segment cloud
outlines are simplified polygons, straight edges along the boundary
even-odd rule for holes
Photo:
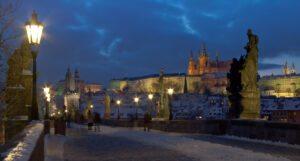
[[[86,25],[70,25],[66,27],[68,28],[66,29],[69,29],[77,31],[79,31],[86,30],[90,27]]]
[[[184,25],[185,32],[189,33],[190,34],[200,36],[198,32],[191,26],[189,19],[185,16],[184,15],[180,17],[180,18],[182,22],[183,27]]]
[[[111,56],[113,52],[117,47],[118,44],[122,42],[122,38],[115,38],[108,46],[106,49],[101,49],[99,52],[100,55],[107,57]]]
[[[207,12],[202,12],[202,15],[213,19],[219,19],[220,17],[217,13]]]
[[[229,21],[227,24],[227,26],[228,28],[232,28],[234,24],[234,21]]]
[[[42,40],[41,53],[38,58],[38,68],[41,73],[39,81],[63,79],[67,64],[80,63],[82,78],[102,83],[106,85],[111,77],[128,76],[137,76],[154,73],[159,73],[161,67],[165,67],[167,73],[172,72],[181,72],[187,70],[190,48],[197,52],[201,47],[201,42],[205,41],[207,50],[212,56],[218,48],[220,60],[230,60],[245,53],[244,47],[247,42],[246,32],[248,28],[252,28],[253,32],[259,36],[259,69],[265,71],[274,69],[279,66],[278,71],[282,73],[281,65],[287,60],[289,64],[300,62],[299,54],[300,50],[300,34],[299,30],[300,26],[299,15],[300,1],[267,1],[251,0],[243,1],[229,0],[225,1],[175,0],[132,0],[128,1],[120,0],[109,1],[101,0],[62,0],[55,2],[50,1],[26,0],[22,9],[29,13],[27,18],[22,20],[21,25],[26,21],[32,12],[33,8],[41,8],[38,12],[40,20],[46,19],[45,32],[50,36]],[[54,61],[57,64],[52,71],[48,69]],[[300,69],[300,65],[296,64],[296,69]],[[96,68],[100,63],[104,66]],[[282,58],[284,54],[288,55]]]
[[[178,1],[170,0],[155,0],[154,2],[167,5],[168,6],[181,10],[185,10],[185,8],[183,4]]]

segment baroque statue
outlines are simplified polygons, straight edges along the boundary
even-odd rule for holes
[[[240,117],[242,119],[259,119],[260,117],[260,94],[259,89],[257,83],[257,76],[258,54],[258,47],[257,49],[258,41],[258,36],[253,34],[252,33],[251,29],[249,29],[247,33],[249,41],[245,47],[247,53],[243,67],[240,71],[241,75],[241,80],[242,90],[240,93],[242,97],[241,100],[241,104],[243,109],[241,114]]]

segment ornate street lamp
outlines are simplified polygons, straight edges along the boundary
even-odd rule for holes
[[[25,24],[26,29],[27,33],[28,41],[31,47],[31,51],[33,60],[33,69],[32,96],[31,115],[31,120],[39,120],[39,117],[37,103],[37,99],[36,82],[37,78],[36,77],[36,59],[38,54],[38,50],[40,45],[40,42],[44,26],[43,25],[43,24],[38,21],[36,12],[34,10],[30,21]]]
[[[134,101],[136,104],[136,120],[138,120],[138,105],[139,99],[140,98],[136,97],[135,96]]]
[[[118,105],[118,118],[117,118],[119,121],[120,117],[120,108],[121,100],[117,100],[117,102],[116,102]]]
[[[152,110],[153,102],[152,104],[153,94],[150,94],[149,93],[148,98],[150,101],[150,117],[152,120]]]
[[[45,119],[48,119],[49,115],[49,104],[51,99],[50,94],[50,88],[48,87],[46,87],[43,89],[44,93],[44,94],[46,98],[46,106]]]
[[[168,90],[169,99],[170,97],[169,102],[170,108],[169,109],[170,111],[169,120],[172,120],[173,119],[172,108],[172,96],[174,92],[174,89],[170,88]]]

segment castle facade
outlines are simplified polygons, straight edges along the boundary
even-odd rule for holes
[[[219,61],[218,58],[218,52],[216,51],[215,61],[211,61],[210,58],[209,54],[206,51],[205,45],[203,42],[203,45],[202,52],[199,51],[197,60],[196,64],[195,62],[192,51],[191,51],[189,60],[188,69],[188,75],[202,75],[208,73],[220,72],[225,71],[229,71],[231,66],[232,61],[231,60],[225,61]]]
[[[281,75],[277,75],[265,76],[260,79],[258,83],[261,93],[262,96],[267,96],[286,97],[299,97],[300,95],[300,75],[296,73],[295,65],[293,63],[291,69],[289,67],[287,62],[286,62],[283,70],[283,74]]]

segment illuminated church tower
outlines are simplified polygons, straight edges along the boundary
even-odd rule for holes
[[[77,110],[79,109],[79,105],[80,93],[77,87],[77,83],[76,80],[79,79],[79,75],[77,70],[76,70],[74,75],[71,74],[70,68],[68,65],[68,67],[65,80],[64,100],[64,104],[68,110],[69,111],[73,110]]]
[[[188,69],[188,75],[193,75],[194,72],[195,74],[195,64],[192,51],[191,49],[190,55]]]
[[[287,61],[286,62],[284,68],[283,73],[285,76],[290,74],[290,72]]]
[[[202,75],[206,73],[210,73],[224,71],[228,71],[230,70],[231,60],[227,61],[221,61],[221,63],[218,59],[218,53],[216,50],[216,56],[215,61],[210,61],[210,57],[208,53],[206,51],[205,43],[203,43],[202,51],[201,54],[199,50],[198,55],[197,61],[196,65],[193,57],[192,52],[191,50],[191,52],[189,60],[188,71],[188,75]]]
[[[291,75],[296,75],[296,71],[294,63],[292,65],[291,71]]]

